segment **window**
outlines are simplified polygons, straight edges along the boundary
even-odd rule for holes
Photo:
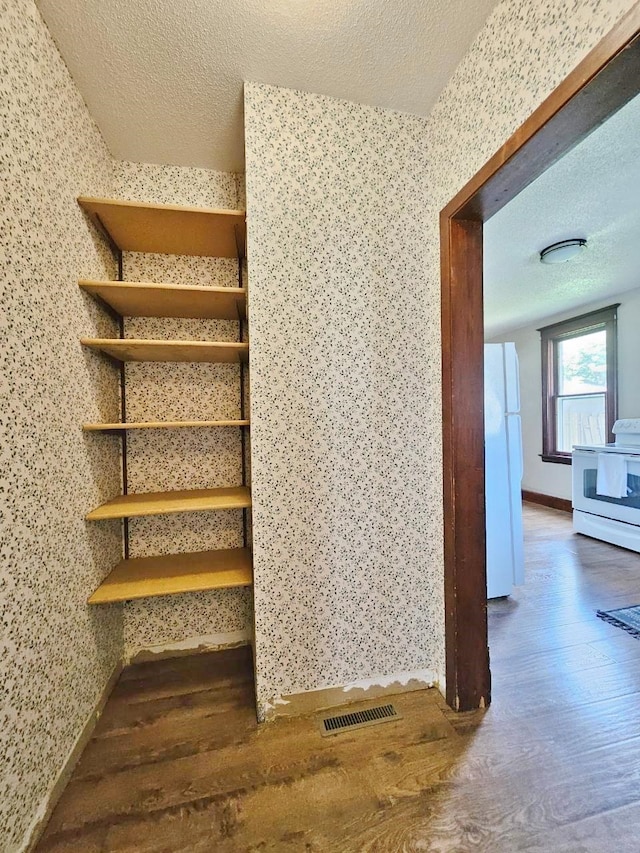
[[[540,329],[542,349],[542,375],[543,441],[542,460],[571,464],[571,452],[574,444],[603,444],[613,441],[612,428],[617,416],[617,348],[616,333],[618,304]]]

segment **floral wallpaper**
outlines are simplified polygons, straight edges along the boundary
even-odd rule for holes
[[[0,275],[2,343],[0,379],[1,478],[0,499],[0,623],[2,627],[0,679],[0,850],[10,853],[20,850],[43,812],[50,790],[122,655],[123,632],[120,608],[89,609],[85,599],[120,558],[121,540],[118,522],[92,526],[83,520],[86,512],[118,492],[120,485],[119,446],[110,438],[84,436],[81,421],[117,416],[118,385],[115,374],[105,361],[81,350],[80,336],[114,334],[113,322],[77,288],[78,276],[112,277],[114,264],[76,203],[78,193],[113,194],[111,158],[31,0],[0,0],[0,168],[3,190],[0,212]]]
[[[432,177],[425,119],[263,85],[245,85],[252,384],[251,397],[257,690],[261,712],[278,696],[402,672],[436,668],[441,644],[440,428],[437,290],[426,281],[430,249],[423,241]]]
[[[217,208],[245,209],[244,175],[216,171],[198,168],[114,161],[115,190],[117,197],[129,200],[158,203],[190,205]]]
[[[498,4],[427,120],[251,82],[245,86],[249,279],[252,352],[252,441],[257,694],[261,714],[279,695],[343,684],[359,679],[427,668],[444,685],[439,292],[439,210],[632,5],[631,0],[506,0]]]

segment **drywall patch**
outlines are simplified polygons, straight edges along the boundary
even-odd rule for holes
[[[228,632],[192,637],[183,641],[158,644],[152,646],[127,649],[126,665],[164,658],[211,652],[249,644],[251,638],[249,630],[239,630]]]
[[[264,721],[271,719],[277,716],[284,716],[287,714],[279,714],[277,710],[277,706],[286,706],[290,704],[290,701],[281,697],[277,697],[271,701],[265,701],[259,710],[259,720]]]
[[[399,687],[405,688],[413,682],[417,683],[421,686],[411,689],[423,689],[432,687],[437,685],[438,680],[436,674],[431,670],[426,669],[413,672],[406,672],[356,681],[346,685],[342,689],[345,693],[354,690],[362,690],[366,691],[372,688],[386,688],[396,685]]]
[[[437,679],[437,684],[435,685],[445,700],[446,698],[446,675],[443,673],[439,673]]]
[[[374,700],[384,696],[429,689],[438,686],[437,674],[426,669],[413,672],[398,673],[387,676],[378,676],[339,686],[287,695],[277,696],[261,703],[258,709],[258,717],[261,722],[283,717],[302,716],[315,713],[324,709],[365,701]]]

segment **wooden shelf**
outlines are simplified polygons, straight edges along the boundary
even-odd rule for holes
[[[235,320],[244,319],[246,315],[246,289],[231,287],[213,287],[194,285],[175,285],[158,283],[80,280],[79,285],[83,290],[108,305],[119,315],[129,317],[158,317]]]
[[[218,589],[250,586],[252,582],[252,568],[250,550],[243,548],[238,548],[123,560],[118,564],[88,600],[89,604],[104,604],[148,597]]]
[[[117,497],[89,512],[86,517],[87,520],[100,520],[171,514],[189,512],[246,508],[251,506],[250,490],[246,487],[233,487],[198,490],[176,491],[135,494],[129,494]]]
[[[116,423],[84,423],[82,429],[88,432],[97,431],[108,432],[145,429],[161,429],[192,428],[205,427],[209,428],[218,427],[240,427],[249,426],[250,422],[248,419],[239,419],[235,420],[212,420],[190,421],[142,422]]]
[[[80,340],[82,345],[101,352],[118,361],[157,362],[195,362],[218,363],[236,363],[248,360],[249,343],[162,340],[118,339],[96,339],[84,338]]]
[[[146,203],[99,198],[81,197],[77,201],[98,227],[105,231],[118,248],[124,251],[233,258],[244,257],[246,233],[245,212],[240,210],[226,210]]]

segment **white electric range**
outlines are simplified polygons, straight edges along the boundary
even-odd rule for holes
[[[613,429],[616,439],[615,444],[599,445],[575,445],[572,455],[572,487],[573,527],[578,532],[640,553],[640,419],[617,420]],[[600,495],[596,492],[598,454],[620,454],[625,460],[627,477],[627,497],[619,498]]]

